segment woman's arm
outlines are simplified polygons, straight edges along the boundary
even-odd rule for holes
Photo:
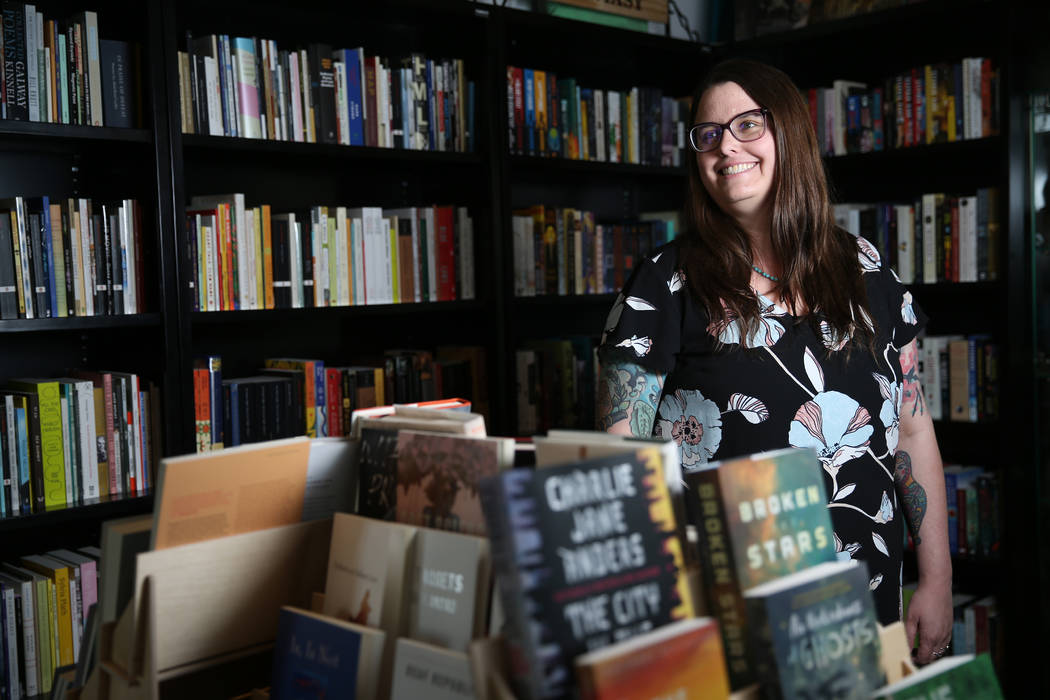
[[[942,655],[950,640],[952,625],[951,585],[952,567],[948,544],[945,484],[943,470],[932,421],[925,409],[922,390],[917,373],[917,345],[914,340],[903,348],[900,356],[903,375],[903,397],[900,418],[900,437],[896,453],[894,478],[904,514],[917,550],[919,577],[918,587],[910,602],[906,625],[909,643],[913,643],[917,632],[920,641],[915,661],[920,664],[928,663]]]
[[[597,393],[597,429],[613,433],[645,437],[651,436],[661,393],[666,375],[653,372],[637,364],[621,362],[606,364],[601,362]]]

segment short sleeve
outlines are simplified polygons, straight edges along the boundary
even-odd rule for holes
[[[869,285],[869,302],[873,307],[877,304],[885,304],[886,318],[888,322],[885,331],[893,345],[898,348],[902,348],[916,338],[925,327],[929,319],[914,299],[912,294],[901,282],[895,271],[883,260],[874,246],[863,237],[857,236],[858,254],[864,276],[871,275],[875,282]],[[883,318],[876,312],[881,324]]]
[[[892,340],[895,347],[902,348],[916,338],[919,333],[927,326],[928,318],[914,298],[912,294],[900,281],[895,271],[887,266],[883,268],[883,277],[887,291],[888,303],[891,316]]]
[[[607,318],[599,351],[599,359],[605,364],[623,362],[640,365],[653,372],[667,374],[672,370],[681,347],[683,308],[683,295],[687,294],[684,276],[678,269],[677,245],[672,243],[659,248],[636,267],[615,302]]]

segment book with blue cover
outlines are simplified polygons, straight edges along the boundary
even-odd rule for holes
[[[367,700],[376,696],[379,666],[385,640],[385,631],[352,623],[290,606],[283,606],[279,615],[277,637],[275,646],[271,696],[275,700],[312,700],[324,698],[340,698],[344,700]]]
[[[765,685],[765,696],[774,699],[807,700],[814,697],[844,700],[866,700],[885,681],[881,665],[881,647],[873,599],[870,592],[867,567],[859,561],[850,560],[823,563],[750,589],[745,594],[757,676]]]

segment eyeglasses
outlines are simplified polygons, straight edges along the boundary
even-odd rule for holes
[[[750,142],[760,138],[765,134],[767,118],[772,116],[767,108],[759,108],[742,113],[734,117],[728,122],[724,124],[714,123],[702,123],[694,125],[689,132],[689,140],[694,150],[701,153],[711,151],[718,147],[724,132],[727,128],[739,142]]]

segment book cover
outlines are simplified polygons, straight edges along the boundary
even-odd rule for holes
[[[693,615],[694,605],[684,572],[682,552],[660,449],[644,447],[631,454],[591,459],[538,470],[513,469],[482,481],[482,503],[492,543],[501,596],[511,630],[508,635],[518,691],[536,697],[557,697],[568,691],[572,681],[573,657]]]
[[[867,567],[861,562],[850,560],[823,563],[752,588],[745,593],[751,638],[754,643],[757,675],[765,683],[767,697],[802,700],[815,697],[829,697],[859,700],[868,698],[884,681],[880,661],[881,648],[873,600],[869,588]]]
[[[484,517],[481,508],[479,486],[480,480],[513,466],[513,441],[509,438],[440,435],[403,430],[398,434],[396,517],[398,521],[439,529],[483,535],[485,531]]]
[[[469,660],[466,653],[447,649],[409,639],[397,639],[393,668],[391,700],[417,700],[422,697],[431,700],[469,700],[475,697],[475,693]]]
[[[309,440],[299,437],[161,460],[157,479],[152,549],[160,549],[230,535],[297,523],[301,521],[309,456]]]
[[[334,517],[325,589],[324,614],[371,627],[382,627],[395,636],[400,632],[400,620],[404,587],[404,573],[415,535],[415,528],[338,512]]]
[[[703,564],[704,587],[713,613],[719,619],[732,687],[736,689],[748,684],[753,677],[753,667],[747,634],[748,624],[742,593],[746,589],[823,562],[835,561],[836,554],[823,479],[818,460],[811,449],[788,448],[709,464],[707,468],[686,474],[687,504],[698,524],[700,560]]]
[[[271,686],[271,696],[285,700],[319,700],[323,698],[366,699],[375,697],[377,682],[377,671],[385,639],[383,631],[344,621],[291,606],[283,606],[279,614]]]
[[[101,65],[101,80],[103,96],[103,111],[105,126],[131,128],[133,124],[132,119],[132,83],[129,44],[123,41],[100,39],[99,46]]]
[[[1003,697],[989,654],[967,654],[940,659],[891,685],[878,689],[872,697],[890,700],[917,700],[931,698],[980,698],[984,700],[999,700]]]
[[[626,698],[673,698],[677,700],[722,700],[730,694],[718,624],[714,619],[705,617],[680,620],[617,644],[578,656],[575,661],[575,671],[582,700],[620,700]]]
[[[472,639],[482,636],[488,607],[491,577],[491,565],[488,540],[483,537],[423,528],[417,531],[414,564],[410,571],[409,608],[407,636],[417,640],[464,652]]]

